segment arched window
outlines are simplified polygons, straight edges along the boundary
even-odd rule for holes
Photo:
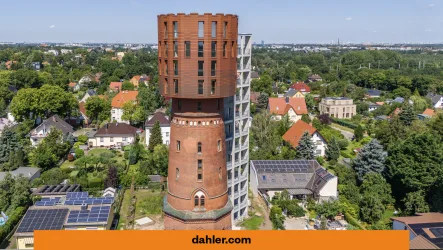
[[[204,208],[205,204],[205,197],[202,195],[200,198],[200,208]]]
[[[199,206],[199,197],[196,195],[194,198],[194,206],[197,207]]]
[[[202,149],[202,143],[200,142],[198,142],[198,151],[197,149],[198,153],[201,153]]]

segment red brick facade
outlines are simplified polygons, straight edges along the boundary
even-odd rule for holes
[[[163,96],[172,98],[171,138],[170,142],[168,176],[168,194],[165,201],[165,229],[226,229],[231,230],[231,214],[232,206],[228,198],[227,185],[225,130],[223,118],[223,98],[235,95],[236,83],[238,23],[238,16],[218,14],[214,15],[205,13],[204,15],[192,14],[158,15],[159,57],[159,79],[160,91]]]

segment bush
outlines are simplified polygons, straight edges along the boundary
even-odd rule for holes
[[[83,143],[79,142],[75,142],[73,146],[75,148],[79,148],[80,145],[83,145]]]
[[[341,154],[340,152],[341,156],[343,156],[345,158],[354,158],[354,156],[349,154],[348,152],[342,151],[341,150]]]
[[[357,127],[357,125],[352,123],[348,121],[335,118],[331,118],[333,121],[334,122],[342,126],[347,127],[352,129],[356,129]]]
[[[15,209],[15,210],[9,217],[8,221],[1,227],[0,228],[0,243],[4,241],[8,235],[14,228],[17,225],[24,214],[26,210],[24,207],[19,207]]]
[[[102,188],[103,186],[103,180],[99,178],[90,178],[88,181],[88,187],[91,188]]]
[[[325,161],[323,157],[321,156],[317,156],[319,157],[316,157],[317,162],[321,165],[323,165]]]
[[[69,162],[75,161],[74,160],[74,156],[72,154],[68,154],[68,157],[67,158]]]
[[[298,217],[302,217],[306,214],[305,213],[304,209],[297,204],[291,203],[287,208],[287,215],[290,216]]]
[[[345,218],[346,221],[350,224],[356,227],[357,227],[362,230],[366,230],[366,228],[359,223],[356,219],[349,214],[350,213],[345,212],[344,214]]]
[[[346,139],[340,139],[337,141],[340,148],[341,150],[342,148],[342,150],[347,148],[349,144],[349,141]]]
[[[74,151],[75,153],[76,159],[78,159],[84,156],[84,151],[78,148],[77,147]]]
[[[88,137],[85,135],[79,135],[78,138],[78,142],[83,143],[81,144],[85,144],[88,140]]]
[[[126,159],[126,161],[129,157],[129,151],[124,151],[124,159]]]

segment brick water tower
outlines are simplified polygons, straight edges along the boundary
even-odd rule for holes
[[[231,229],[231,211],[233,207],[228,197],[226,159],[225,127],[223,118],[224,108],[224,98],[236,95],[238,19],[237,15],[206,13],[202,15],[192,13],[188,15],[179,12],[179,14],[158,15],[158,63],[160,92],[165,97],[171,98],[172,102],[171,137],[169,155],[168,178],[168,193],[164,200],[165,226],[166,230],[201,229]]]

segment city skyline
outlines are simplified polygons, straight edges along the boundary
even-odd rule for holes
[[[267,3],[259,3],[248,0],[238,2],[231,0],[213,3],[196,0],[184,2],[173,0],[167,6],[155,5],[151,2],[142,0],[120,1],[114,0],[93,2],[82,0],[61,3],[53,0],[43,0],[36,3],[25,0],[3,3],[3,7],[9,11],[4,12],[3,20],[12,20],[13,25],[0,26],[1,40],[5,42],[23,42],[122,43],[156,43],[156,18],[159,13],[233,13],[239,16],[239,32],[253,33],[258,43],[263,40],[267,43],[318,43],[329,44],[339,39],[343,43],[443,43],[443,30],[439,28],[443,23],[442,11],[443,1],[439,0],[418,2],[410,0],[404,1],[385,1],[377,0],[366,3],[357,3],[347,0],[331,2],[324,0],[287,2],[279,0]]]

